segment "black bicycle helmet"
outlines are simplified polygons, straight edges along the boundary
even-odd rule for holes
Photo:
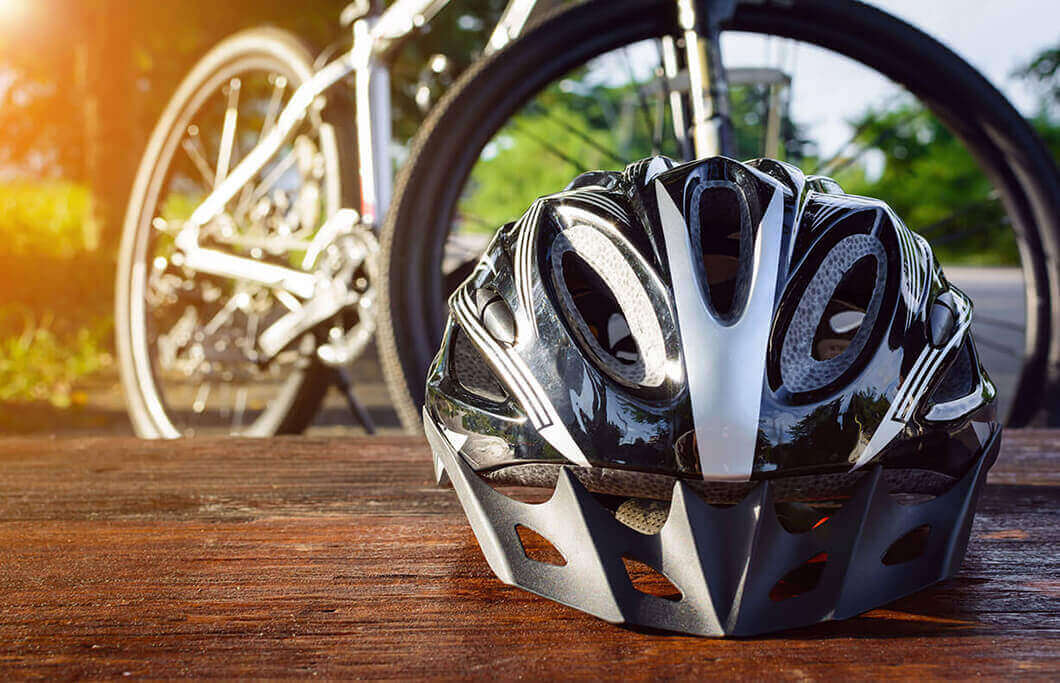
[[[539,199],[520,220],[499,230],[474,272],[453,294],[442,346],[429,374],[424,419],[440,482],[448,473],[490,566],[503,581],[615,622],[707,635],[749,635],[853,616],[953,575],[964,555],[977,494],[1000,445],[992,382],[981,367],[970,333],[972,302],[945,278],[929,246],[880,201],[844,194],[837,183],[771,159],[740,163],[721,156],[683,165],[658,157],[633,164],[622,173],[596,172],[580,175],[564,192]],[[507,486],[554,488],[546,503],[530,504],[503,493]],[[563,556],[544,562],[524,542],[529,528]],[[640,584],[648,572],[671,592],[660,596]]]

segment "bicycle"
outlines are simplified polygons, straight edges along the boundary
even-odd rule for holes
[[[353,31],[353,47],[320,68],[299,38],[274,28],[250,29],[224,40],[198,62],[173,95],[151,137],[134,182],[123,229],[116,290],[116,343],[124,393],[134,429],[141,438],[169,438],[218,430],[254,436],[299,432],[309,424],[331,382],[339,384],[360,422],[371,432],[372,422],[352,392],[348,367],[370,342],[375,327],[377,248],[374,233],[391,193],[389,75],[385,64],[404,38],[428,24],[449,0],[399,0],[384,11],[378,1],[357,0],[342,10],[341,24]],[[487,52],[503,46],[549,3],[513,0],[494,29]],[[353,76],[354,119],[344,97],[326,98],[326,92]]]
[[[722,31],[751,31],[814,44],[857,60],[920,95],[978,157],[993,182],[1019,240],[1027,305],[1023,357],[1008,421],[1019,425],[1060,411],[1044,399],[1060,385],[1059,274],[1052,268],[1060,241],[1060,186],[1054,165],[1027,125],[997,91],[957,56],[919,31],[867,5],[837,0],[616,0],[561,7],[544,16],[547,3],[513,0],[504,12],[482,59],[466,71],[429,116],[401,172],[391,206],[389,90],[385,58],[399,41],[430,22],[448,0],[399,0],[387,9],[355,2],[343,14],[354,35],[353,49],[318,69],[294,37],[269,29],[238,34],[207,55],[181,86],[153,134],[130,199],[119,264],[116,324],[123,383],[136,432],[145,437],[175,437],[220,423],[229,432],[258,435],[300,431],[310,422],[335,370],[343,371],[363,351],[379,323],[378,344],[390,393],[405,426],[417,427],[426,369],[437,347],[445,315],[445,297],[475,261],[484,239],[504,218],[493,215],[467,240],[472,217],[462,210],[474,196],[477,166],[503,156],[506,135],[526,133],[525,114],[542,115],[534,106],[586,90],[579,78],[595,73],[593,64],[618,52],[655,55],[647,70],[632,58],[627,88],[648,134],[636,133],[622,150],[570,132],[592,155],[563,161],[567,174],[592,156],[613,167],[660,150],[680,159],[738,151],[726,68],[721,43]],[[776,106],[785,88],[784,75],[744,74]],[[341,99],[324,96],[353,74],[355,123],[352,136]],[[765,151],[778,151],[783,122],[774,105],[766,115]],[[261,132],[235,164],[235,133],[251,127]],[[522,180],[526,193],[555,191],[555,177]],[[542,149],[561,160],[566,152],[544,138]],[[219,148],[212,166],[204,153],[208,137]]]

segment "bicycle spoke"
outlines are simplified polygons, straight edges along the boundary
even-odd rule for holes
[[[529,138],[537,143],[546,151],[575,168],[578,174],[583,173],[589,170],[582,163],[575,159],[553,144],[549,142],[535,133],[521,126],[514,119],[510,126],[524,134]]]
[[[145,302],[145,351],[153,357],[154,388],[162,408],[151,415],[167,434],[269,433],[296,407],[290,404],[291,389],[304,380],[305,359],[312,353],[307,335],[298,346],[279,352],[267,364],[260,363],[259,336],[287,313],[284,303],[300,308],[300,301],[281,301],[270,287],[184,268],[173,239],[196,206],[218,185],[230,179],[234,168],[268,133],[276,131],[285,106],[312,64],[282,46],[258,54],[271,38],[263,33],[251,59],[234,59],[194,85],[199,89],[185,103],[188,119],[165,132],[178,138],[155,163],[162,175],[158,191],[141,200],[140,215],[151,218],[149,238],[142,259],[147,274],[134,297]],[[199,227],[199,241],[206,248],[289,267],[310,246],[306,236],[318,230],[319,217],[333,215],[340,207],[343,178],[332,177],[340,161],[337,142],[320,129],[329,113],[316,110],[299,122],[275,157],[245,183],[214,219]],[[346,277],[348,251],[336,250],[316,265],[329,276]],[[370,282],[362,267],[349,275],[368,291]],[[336,319],[327,323],[345,328],[360,322]]]
[[[196,414],[201,414],[205,411],[212,384],[208,383],[203,383],[198,390],[192,405],[193,412]]]
[[[216,179],[216,174],[210,167],[206,159],[204,148],[199,133],[198,126],[192,125],[188,127],[188,136],[180,144],[198,170],[207,186],[212,189]]]
[[[251,203],[255,202],[265,196],[294,165],[297,161],[297,156],[293,148],[288,150],[285,155],[264,178],[260,184],[256,186],[252,195]]]
[[[561,119],[555,114],[537,105],[533,110],[542,115],[547,119],[556,123],[575,136],[620,165],[624,165],[628,162],[612,150],[595,139],[587,132],[581,128],[574,125],[568,120]]]
[[[944,218],[931,223],[918,229],[918,232],[927,237],[929,237],[939,229],[972,212],[981,207],[997,202],[998,200],[995,194],[991,193],[988,197],[963,205]]]
[[[649,104],[640,83],[637,81],[629,51],[628,46],[624,46],[622,50],[623,55],[629,77],[637,97],[641,115],[643,116],[648,135],[652,137],[652,155],[658,154],[661,141],[655,137],[655,125],[654,125]]]
[[[859,138],[871,127],[871,121],[866,121],[857,127],[849,139],[837,149],[835,153],[825,161],[819,163],[815,172],[819,175],[833,176],[840,170],[847,167],[859,158],[874,145],[881,141],[882,137],[878,136],[870,143],[858,143]],[[883,109],[889,109],[899,99],[899,95],[893,95],[883,105]],[[853,155],[845,156],[844,152],[853,145],[858,145]],[[904,120],[898,120],[895,125],[904,122]]]
[[[242,386],[237,390],[234,404],[232,425],[231,432],[236,435],[242,428],[248,393],[248,387]]]
[[[215,180],[215,185],[219,185],[227,177],[233,154],[238,118],[238,108],[241,83],[240,79],[232,79],[229,84],[228,102],[224,117],[224,120],[219,148]]]
[[[282,76],[275,76],[273,83],[273,90],[259,139],[264,138],[275,124],[281,109],[282,99],[287,86],[287,79]]]

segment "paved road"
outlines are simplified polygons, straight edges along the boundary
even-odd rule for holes
[[[999,385],[1002,407],[1007,406],[1019,367],[1018,356],[1011,351],[1022,346],[1022,330],[1024,315],[1021,275],[1019,269],[947,268],[947,274],[951,280],[970,294],[976,305],[975,333],[983,362]],[[0,416],[0,433],[21,433],[56,434],[68,436],[103,434],[117,435],[131,434],[116,374],[106,373],[93,379],[85,389],[87,404],[76,411],[52,411],[38,407],[28,410],[6,408]],[[389,400],[373,349],[355,367],[359,395],[370,411],[383,434],[400,433],[396,417],[389,407]],[[332,389],[308,435],[323,436],[360,433],[360,429],[354,425],[343,400],[336,390]]]
[[[1023,345],[1023,329],[1025,322],[1024,293],[1021,270],[1017,268],[981,268],[951,267],[944,270],[953,284],[963,289],[972,299],[975,305],[975,316],[973,320],[973,332],[982,363],[998,385],[1001,414],[1006,415],[1021,363],[1020,358]]]

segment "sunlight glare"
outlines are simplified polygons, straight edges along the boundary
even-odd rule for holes
[[[24,17],[27,0],[0,0],[0,22],[7,23]]]

